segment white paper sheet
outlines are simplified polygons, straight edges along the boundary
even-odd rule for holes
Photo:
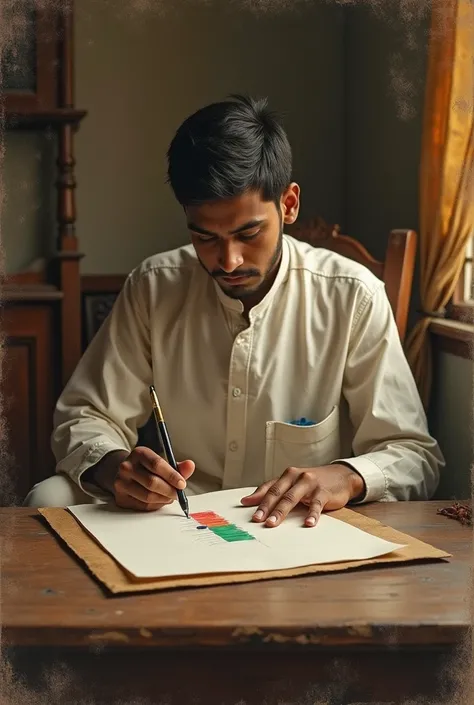
[[[363,560],[385,555],[402,547],[374,536],[326,514],[322,515],[316,527],[304,527],[303,523],[307,512],[304,507],[295,509],[279,527],[268,528],[250,521],[256,508],[242,507],[240,498],[251,493],[256,488],[244,488],[188,497],[190,513],[213,512],[245,532],[248,536],[245,541],[233,528],[220,529],[222,535],[217,535],[212,528],[197,529],[203,522],[184,516],[177,502],[153,513],[130,512],[107,504],[73,506],[68,509],[83,526],[122,567],[138,578],[153,578],[212,573],[247,572],[285,569],[317,564]],[[227,541],[222,532],[234,541]]]

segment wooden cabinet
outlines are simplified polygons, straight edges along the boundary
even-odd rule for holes
[[[72,96],[72,3],[45,3],[38,0],[22,0],[22,2],[6,4],[2,9],[2,26],[7,28],[2,37],[3,49],[1,62],[2,84],[2,98],[5,108],[7,127],[29,127],[70,121],[77,124],[86,112],[74,110]]]
[[[8,485],[3,488],[5,494],[11,494],[11,499],[21,501],[33,484],[50,475],[54,470],[54,461],[50,446],[50,439],[52,428],[52,415],[59,384],[58,345],[54,343],[61,297],[56,290],[37,291],[35,301],[33,291],[28,292],[28,301],[15,299],[5,302],[2,314],[2,326],[5,338],[3,362],[3,400],[9,455],[7,465],[9,469]]]
[[[74,369],[82,352],[81,328],[80,253],[76,231],[74,135],[86,113],[75,108],[73,82],[73,3],[45,3],[41,0],[26,0],[21,3],[10,3],[11,7],[2,9],[2,25],[9,28],[4,41],[1,64],[3,101],[6,129],[50,130],[57,140],[57,174],[49,187],[57,189],[56,251],[52,258],[43,257],[43,268],[8,274],[2,294],[3,308],[1,314],[5,344],[3,365],[4,415],[9,440],[7,452],[10,456],[12,487],[20,502],[33,483],[53,474],[54,466],[50,445],[53,408],[58,395]],[[8,492],[5,487],[0,503],[5,503]]]

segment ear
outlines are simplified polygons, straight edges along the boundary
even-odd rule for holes
[[[281,200],[281,204],[283,220],[284,224],[293,224],[296,220],[298,216],[300,204],[300,188],[297,183],[293,182],[288,187],[282,196]]]

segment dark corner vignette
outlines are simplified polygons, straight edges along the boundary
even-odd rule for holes
[[[471,702],[472,382],[474,315],[472,172],[474,40],[472,0],[138,0],[2,0],[0,7],[0,353],[1,359],[0,424],[0,704],[109,705],[455,705]],[[359,451],[342,456],[338,435],[346,400],[328,408],[301,404],[311,383],[298,385],[297,366],[281,382],[298,390],[281,413],[264,417],[262,476],[236,486],[258,485],[256,504],[247,498],[239,510],[281,511],[269,498],[266,481],[281,482],[282,493],[295,492],[297,471],[336,467],[347,497],[333,508],[315,484],[294,510],[316,538],[327,516],[402,548],[397,553],[335,563],[275,569],[274,574],[234,571],[137,578],[65,509],[71,497],[105,499],[112,515],[131,516],[137,506],[126,506],[126,479],[146,471],[154,475],[160,457],[175,473],[166,488],[182,500],[178,518],[194,541],[238,551],[287,526],[258,525],[197,504],[187,451],[204,433],[181,432],[176,390],[192,404],[196,429],[215,400],[205,380],[222,330],[234,340],[233,361],[259,338],[244,339],[252,315],[278,276],[280,238],[267,261],[256,257],[262,224],[252,216],[241,233],[222,233],[229,211],[212,211],[205,185],[196,203],[191,199],[193,164],[173,177],[171,145],[179,125],[201,108],[234,95],[268,99],[269,110],[280,116],[292,150],[291,179],[283,196],[262,201],[284,207],[282,230],[298,252],[307,244],[365,266],[373,282],[381,281],[422,405],[445,462],[437,481],[421,473],[408,498],[384,494],[366,502],[381,473],[352,457],[370,454],[361,442]],[[63,392],[87,350],[103,371],[104,390],[117,359],[103,341],[111,337],[130,367],[116,388],[124,393],[122,417],[140,416],[135,455],[124,450],[123,433],[98,473],[92,463],[69,495],[74,468],[72,445],[62,447],[57,433],[79,397],[77,384],[69,401]],[[196,279],[209,275],[208,283],[190,294],[162,326],[165,374],[153,372],[164,418],[154,420],[146,388],[133,410],[124,391],[152,323],[137,273],[143,262],[193,243],[198,254]],[[254,396],[240,380],[233,385],[218,377],[226,393],[205,457],[226,457],[225,489],[231,488],[243,442],[229,431],[218,446],[222,416],[238,425],[240,410],[270,394],[270,384]],[[207,336],[200,375],[179,376],[180,344],[194,345],[190,332]],[[367,379],[382,335],[380,323],[373,338],[346,339],[354,360],[368,356]],[[288,353],[275,338],[252,372],[264,379]],[[49,505],[34,502],[58,467],[69,488]],[[217,305],[205,312],[200,329],[184,314],[215,286]],[[287,327],[289,303],[277,321],[297,336],[312,313],[301,304],[297,326]],[[241,327],[230,312],[218,332],[217,304],[225,300],[229,312],[244,301]],[[154,265],[169,284],[177,261],[157,259]],[[342,313],[324,332],[336,348]],[[397,414],[379,406],[374,427]],[[62,421],[52,420],[59,398],[64,401]],[[226,257],[214,255],[222,241],[231,242]],[[342,274],[353,281],[362,269],[346,269]],[[305,363],[300,339],[294,356]],[[185,139],[175,161],[188,154]],[[389,466],[385,482],[397,484]],[[435,484],[423,497],[423,482]],[[402,432],[388,443],[405,442]],[[334,300],[346,293],[334,287]]]

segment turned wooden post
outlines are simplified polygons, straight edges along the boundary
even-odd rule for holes
[[[61,317],[62,385],[66,384],[81,356],[81,307],[80,262],[82,255],[78,250],[78,243],[75,232],[76,211],[75,196],[76,183],[74,169],[75,165],[74,152],[74,132],[76,128],[74,122],[65,121],[58,129],[58,178],[57,182],[58,196],[58,205],[57,220],[58,224],[57,257],[59,280],[59,287],[63,293]],[[60,13],[61,55],[60,103],[63,109],[70,110],[74,109],[73,72],[73,6],[71,1]]]

